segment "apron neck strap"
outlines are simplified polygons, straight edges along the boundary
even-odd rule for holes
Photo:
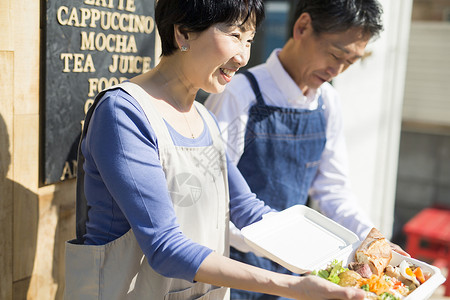
[[[83,244],[85,239],[84,236],[86,233],[86,223],[88,219],[88,207],[87,202],[84,191],[84,179],[85,175],[83,167],[84,166],[85,158],[82,153],[81,148],[82,142],[86,135],[89,124],[93,113],[100,100],[103,96],[107,90],[105,90],[100,93],[96,97],[94,102],[91,106],[86,114],[85,119],[83,125],[83,129],[80,138],[78,146],[77,157],[77,175],[76,182],[77,180],[76,195],[76,236],[78,243]]]
[[[246,77],[249,81],[254,92],[256,96],[256,100],[258,105],[265,105],[265,103],[260,90],[259,85],[255,77],[251,72],[247,71],[243,71],[242,74],[246,76]]]
[[[173,142],[170,134],[165,123],[163,118],[153,104],[153,100],[154,101],[146,91],[138,85],[130,82],[123,82],[117,86],[121,88],[130,95],[136,100],[143,110],[146,117],[155,133],[158,138],[158,146],[173,146]]]

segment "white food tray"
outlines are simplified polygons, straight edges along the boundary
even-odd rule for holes
[[[354,253],[361,243],[354,233],[316,211],[303,205],[297,205],[272,215],[246,227],[241,230],[245,240],[253,249],[295,273],[301,274],[311,271],[324,268],[334,259],[342,261],[345,266],[354,259]],[[405,257],[393,251],[393,257],[390,264],[396,267],[403,260],[409,261],[432,275],[428,280],[404,299],[409,300],[419,300],[428,299],[432,294],[445,280],[439,269],[416,259]]]

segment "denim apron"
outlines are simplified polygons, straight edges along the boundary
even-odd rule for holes
[[[148,94],[137,85],[127,82],[118,85],[137,100],[144,111],[158,139],[158,150],[161,163],[167,179],[168,188],[180,228],[186,236],[194,241],[210,248],[223,255],[228,256],[229,250],[228,236],[229,208],[228,184],[225,152],[218,127],[211,115],[200,103],[194,102],[211,134],[212,145],[204,147],[189,147],[175,146],[162,117],[154,107]],[[84,159],[80,146],[78,154],[79,167],[77,177],[77,239],[66,243],[66,275],[65,300],[83,300],[95,299],[116,300],[134,299],[167,300],[184,300],[199,299],[206,300],[229,299],[229,289],[199,282],[191,282],[180,279],[164,277],[151,268],[131,229],[123,236],[105,245],[84,245],[88,207],[84,192],[83,182],[84,176],[83,165]],[[102,94],[101,92],[87,114],[81,140],[85,137],[91,115]]]
[[[274,209],[281,210],[297,204],[306,204],[309,189],[316,174],[320,160],[326,141],[326,120],[324,114],[324,107],[322,97],[318,98],[318,108],[314,110],[278,107],[266,105],[255,77],[250,72],[246,71],[242,73],[247,77],[256,96],[256,103],[249,109],[249,117],[246,129],[244,151],[238,163],[238,167],[248,183],[251,189],[259,198]],[[231,258],[273,271],[285,273],[290,273],[288,270],[265,258],[254,255],[252,252],[244,253],[231,247]],[[279,297],[237,290],[231,290],[231,299],[277,299]]]

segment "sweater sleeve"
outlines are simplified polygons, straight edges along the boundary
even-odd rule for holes
[[[264,214],[274,211],[262,201],[256,198],[256,194],[252,193],[247,183],[236,166],[228,159],[227,166],[228,164],[228,175],[230,195],[230,218],[237,228],[240,229],[261,219]]]
[[[155,135],[143,111],[133,98],[121,90],[114,90],[106,93],[94,112],[86,138],[83,142],[82,149],[86,162],[84,166],[85,172],[85,193],[90,207],[88,229],[97,239],[91,237],[91,243],[103,244],[115,239],[122,235],[131,228],[151,267],[162,275],[192,281],[200,265],[212,250],[188,239],[180,230],[168,191],[164,172],[159,160],[157,142]]]

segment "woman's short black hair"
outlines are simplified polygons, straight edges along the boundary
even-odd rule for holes
[[[174,36],[174,25],[179,25],[186,32],[201,32],[208,29],[212,25],[219,23],[244,25],[248,19],[257,28],[264,18],[264,9],[263,0],[157,0],[155,10],[155,20],[161,40],[162,48],[162,55],[165,56],[172,54],[177,48]]]
[[[310,15],[314,31],[318,36],[322,33],[336,33],[343,32],[351,28],[361,28],[364,34],[368,34],[372,38],[377,37],[383,29],[381,17],[383,12],[381,5],[377,0],[299,0],[295,12],[291,21],[291,30],[296,21],[301,14],[306,12]],[[290,35],[292,38],[292,29]]]

